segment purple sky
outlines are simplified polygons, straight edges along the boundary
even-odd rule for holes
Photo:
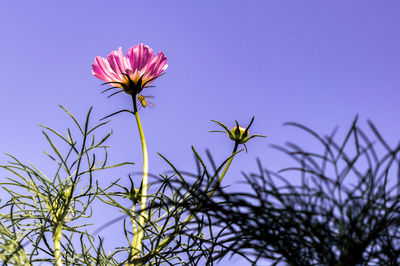
[[[162,50],[168,58],[168,72],[155,82],[156,88],[149,89],[143,94],[155,96],[155,107],[143,110],[141,116],[150,155],[150,172],[157,173],[167,169],[155,152],[161,152],[181,169],[194,170],[190,146],[194,145],[200,153],[209,147],[220,161],[228,155],[232,147],[226,136],[207,133],[216,128],[209,120],[214,118],[233,127],[235,118],[242,124],[248,123],[252,116],[257,117],[251,133],[268,134],[268,139],[257,139],[248,145],[249,153],[238,155],[223,185],[231,184],[243,180],[239,172],[255,169],[257,156],[274,171],[286,165],[282,155],[270,148],[269,144],[281,144],[288,139],[305,145],[307,139],[295,129],[281,126],[284,122],[295,121],[306,125],[321,133],[328,133],[338,124],[343,130],[348,127],[356,114],[360,114],[360,122],[364,124],[370,118],[393,145],[399,139],[400,57],[400,1],[338,1],[255,1],[81,1],[48,1],[1,1],[0,6],[0,48],[2,52],[0,67],[1,90],[0,107],[2,126],[0,133],[1,153],[11,153],[44,169],[48,160],[43,156],[38,156],[46,146],[37,124],[43,124],[62,130],[71,124],[56,105],[61,104],[82,120],[89,107],[93,105],[95,118],[100,118],[117,110],[130,107],[130,98],[122,94],[107,100],[101,93],[100,81],[91,75],[91,65],[96,55],[105,56],[122,45],[125,54],[130,46],[143,42],[157,51]],[[110,142],[114,162],[131,160],[137,163],[132,171],[141,170],[141,154],[137,130],[134,120],[126,114],[113,119],[114,134]],[[124,169],[120,175],[125,176],[131,169]],[[3,155],[0,162],[6,161]]]

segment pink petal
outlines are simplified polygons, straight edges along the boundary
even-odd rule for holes
[[[92,74],[96,77],[104,81],[108,81],[107,82],[113,81],[114,75],[112,72],[113,72],[110,66],[109,65],[108,61],[107,61],[103,58],[99,56],[98,55],[95,59],[94,65],[93,63],[92,66]]]
[[[141,43],[135,46],[128,49],[127,58],[129,59],[133,71],[137,70],[141,71],[148,63],[149,61],[153,59],[154,55],[153,50],[149,47]]]
[[[121,47],[117,49],[119,50],[113,51],[111,52],[106,58],[114,72],[117,74],[119,74],[123,73],[123,68],[121,71],[120,62],[120,54],[122,54],[122,50]]]
[[[165,70],[166,69],[168,65],[166,64],[167,60],[163,52],[160,51],[156,57],[154,58],[149,66],[148,71],[152,76],[157,76],[161,74],[163,70]]]

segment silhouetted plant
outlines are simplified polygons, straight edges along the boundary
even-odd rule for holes
[[[206,215],[208,224],[220,233],[209,245],[210,250],[217,243],[221,251],[213,254],[212,260],[217,260],[228,254],[238,254],[245,257],[255,265],[263,260],[275,265],[279,263],[296,265],[400,265],[400,234],[399,157],[400,145],[392,147],[387,143],[372,123],[368,121],[374,140],[372,140],[358,127],[356,118],[342,141],[335,140],[336,129],[330,136],[321,136],[310,129],[297,123],[286,123],[310,133],[323,148],[323,152],[314,152],[290,142],[283,146],[274,146],[296,161],[296,165],[281,170],[277,173],[264,168],[258,159],[259,173],[244,174],[250,188],[248,192],[229,192],[225,189],[219,188],[211,199],[202,191],[194,191],[198,200],[203,202],[201,212],[194,210],[199,216]]]

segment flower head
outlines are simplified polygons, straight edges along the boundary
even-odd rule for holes
[[[106,82],[105,84],[110,84],[113,86],[109,89],[119,88],[129,95],[135,95],[141,92],[143,88],[147,87],[158,77],[163,74],[163,72],[167,67],[167,59],[161,50],[156,57],[151,48],[141,43],[133,47],[129,48],[126,56],[124,56],[120,46],[118,50],[112,51],[105,59],[99,56],[95,57],[95,61],[92,65],[92,74],[96,77]]]

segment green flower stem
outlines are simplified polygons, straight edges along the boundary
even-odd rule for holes
[[[55,229],[53,236],[54,249],[55,265],[58,266],[62,266],[61,253],[60,249],[61,245],[62,231],[63,227],[62,224],[58,224]]]
[[[239,142],[235,141],[235,145],[231,156],[227,163],[226,164],[217,182],[214,187],[214,188],[208,195],[209,199],[213,195],[216,190],[216,189],[220,184],[222,181],[234,158],[239,145]]]
[[[240,143],[236,142],[235,143],[235,144],[231,157],[228,161],[217,182],[215,183],[214,188],[208,195],[209,199],[213,195],[219,185],[226,174],[236,154],[237,149]],[[156,254],[159,252],[171,242],[175,238],[175,234],[171,234],[166,238],[159,243],[155,250],[145,256],[146,257],[154,255],[152,254]],[[186,218],[175,232],[178,232],[182,230],[195,216],[202,206],[202,202],[197,208],[197,211],[195,211]],[[142,265],[140,261],[137,261],[140,263],[137,265]]]
[[[138,226],[133,225],[134,232],[137,232],[134,237],[133,242],[133,248],[131,254],[133,258],[138,258],[140,255],[142,245],[142,241],[144,233],[143,230],[147,216],[145,212],[148,186],[148,155],[147,148],[143,131],[139,115],[137,109],[135,96],[132,97],[133,102],[134,112],[139,132],[140,136],[143,154],[143,175],[140,194],[140,210],[139,215]],[[134,212],[135,206],[132,207],[132,212]]]

